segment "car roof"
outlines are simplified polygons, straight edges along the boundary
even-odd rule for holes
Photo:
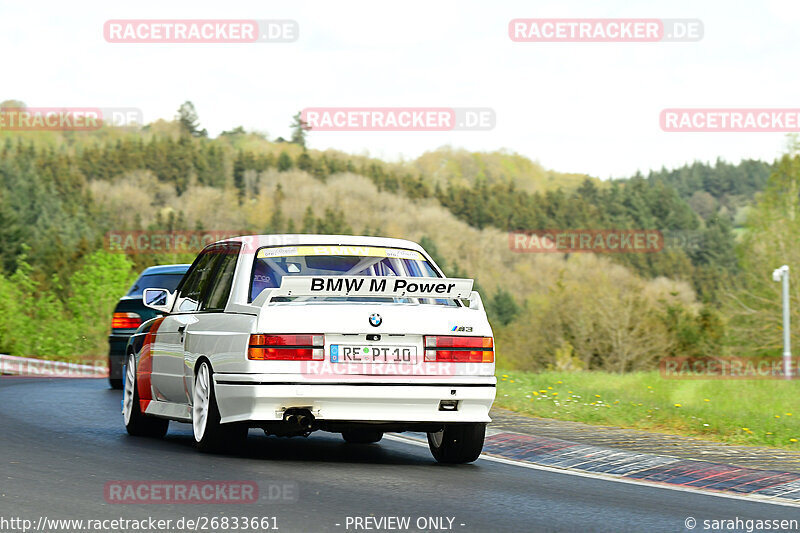
[[[189,268],[192,264],[173,264],[171,265],[158,265],[149,267],[142,271],[141,275],[164,274],[184,274]]]
[[[358,245],[395,247],[420,251],[424,251],[420,245],[410,240],[382,237],[339,235],[305,234],[273,234],[269,235],[252,235],[236,237],[223,240],[218,242],[240,242],[247,243],[252,251],[258,248],[267,246],[327,245]]]

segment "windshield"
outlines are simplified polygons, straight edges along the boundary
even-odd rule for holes
[[[150,274],[140,276],[130,289],[126,296],[141,296],[145,288],[161,288],[166,289],[172,292],[176,289],[178,284],[183,277],[183,273],[166,273],[164,274]]]
[[[380,247],[358,246],[300,246],[291,247],[261,248],[256,255],[250,290],[250,301],[254,300],[264,289],[279,288],[283,276],[332,276],[341,275],[366,276],[441,277],[420,252],[410,250]],[[428,304],[455,305],[454,302],[444,299],[419,299],[332,297],[307,297],[303,300],[346,301],[350,302],[357,301],[374,302],[378,301],[401,302],[415,302]],[[272,301],[289,301],[295,298],[280,298]]]

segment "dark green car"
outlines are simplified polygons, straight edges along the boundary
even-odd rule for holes
[[[143,305],[142,298],[143,290],[147,288],[162,288],[174,291],[191,264],[177,264],[175,265],[163,265],[150,267],[144,270],[125,296],[120,299],[113,313],[111,332],[109,336],[109,382],[111,387],[115,389],[122,389],[122,368],[124,364],[125,351],[129,337],[134,333],[141,323],[155,317],[158,313],[154,310]]]

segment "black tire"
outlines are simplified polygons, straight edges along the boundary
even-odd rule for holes
[[[208,361],[203,361],[195,374],[195,389],[197,385],[198,378],[204,367],[208,373],[209,396],[207,417],[204,431],[200,437],[193,426],[196,446],[198,450],[207,453],[213,453],[232,450],[243,444],[247,437],[248,431],[248,426],[240,423],[226,424],[220,424],[221,418],[217,404],[213,380],[213,371]],[[195,393],[193,389],[193,418],[195,415]]]
[[[445,464],[460,464],[473,462],[479,458],[484,443],[486,423],[467,423],[463,424],[447,424],[442,431],[434,433],[428,433],[428,440],[430,451],[437,462]]]
[[[133,377],[131,380],[132,392],[132,405],[130,405],[130,416],[125,424],[128,434],[133,436],[154,437],[160,438],[165,436],[168,430],[169,420],[150,416],[148,416],[141,411],[135,369],[132,373]],[[135,365],[135,360],[133,354],[129,354],[128,365]],[[125,395],[122,402],[126,401],[127,397]],[[125,371],[129,368],[126,364]]]
[[[110,388],[116,390],[121,390],[123,387],[123,381],[122,379],[114,378],[110,378],[108,379],[110,387]]]
[[[353,429],[355,430],[342,431],[342,437],[346,442],[356,444],[370,444],[379,442],[382,438],[384,433],[382,431],[370,429]]]

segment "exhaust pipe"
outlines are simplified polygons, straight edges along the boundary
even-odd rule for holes
[[[296,425],[305,430],[311,430],[314,424],[315,418],[309,409],[289,408],[284,414],[284,422],[291,425]]]

